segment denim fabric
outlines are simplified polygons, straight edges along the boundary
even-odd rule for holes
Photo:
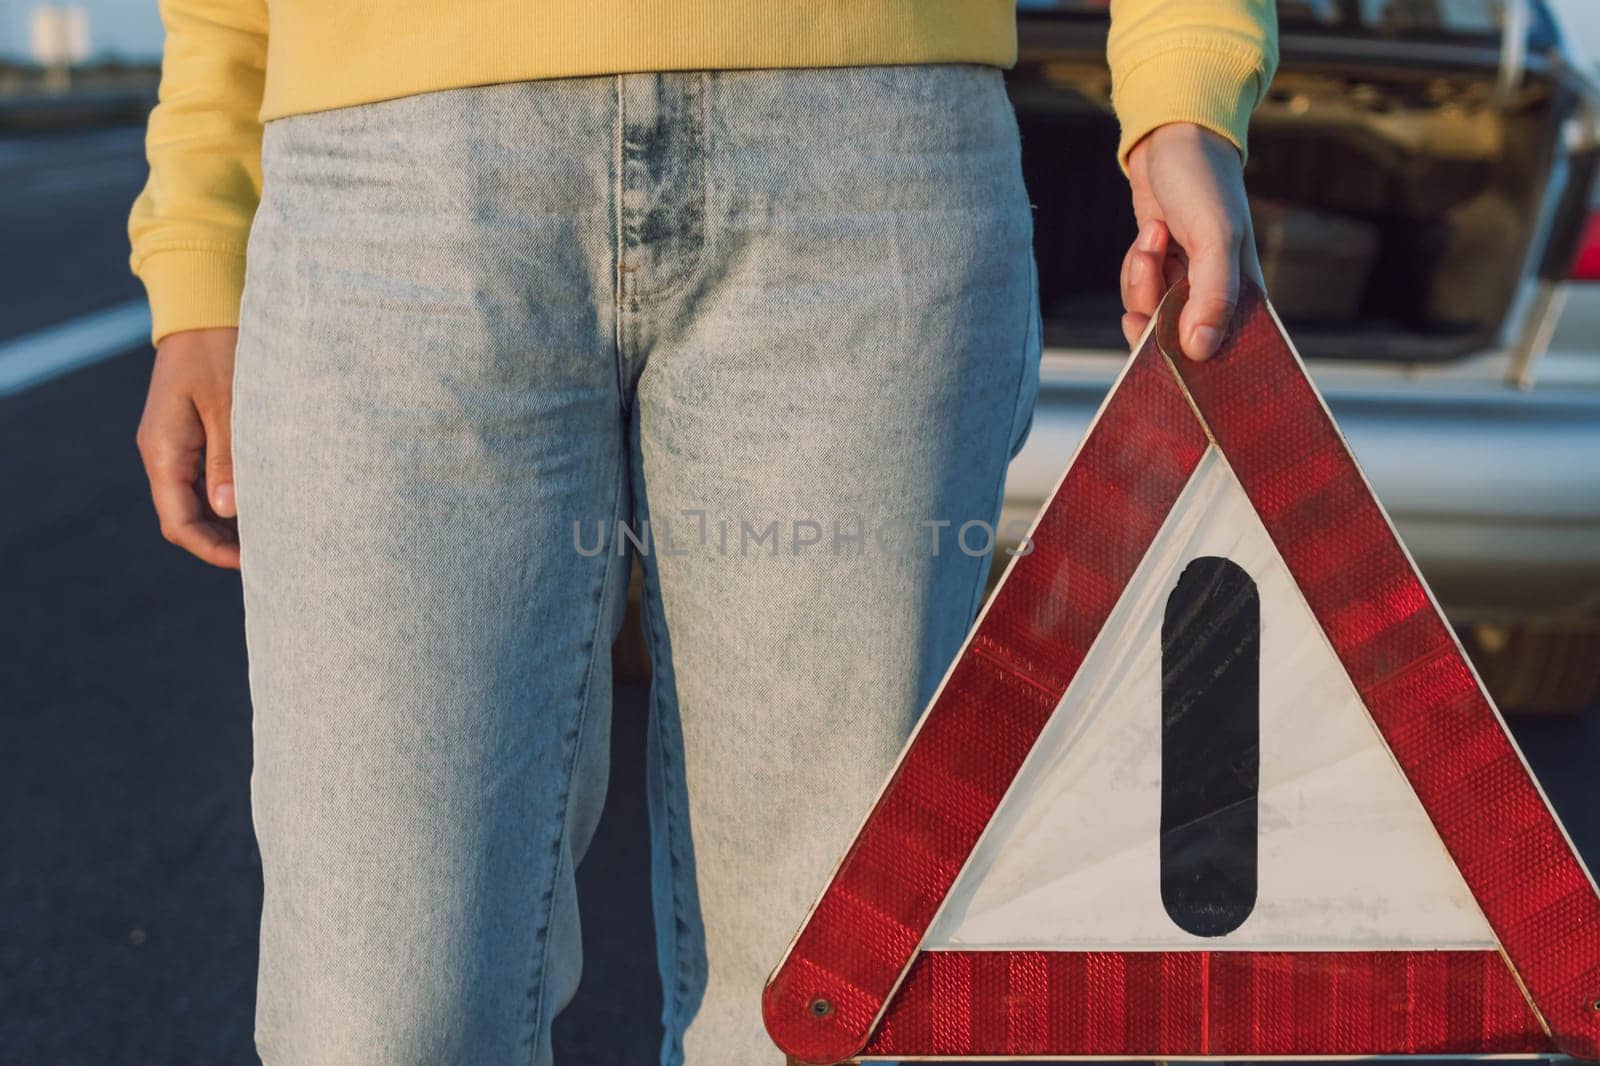
[[[663,1063],[781,1063],[761,1027],[760,989],[871,803],[915,718],[959,646],[979,602],[1006,463],[1025,437],[1037,384],[1040,323],[1016,125],[997,69],[955,66],[622,75],[458,89],[269,122],[264,140],[265,193],[252,231],[234,390],[233,434],[255,748],[252,800],[265,880],[256,1040],[267,1064],[548,1064],[551,1020],[575,991],[582,964],[574,870],[595,828],[607,782],[611,646],[623,616],[630,566],[643,564],[645,628],[654,662],[648,773],[658,960],[665,992]]]

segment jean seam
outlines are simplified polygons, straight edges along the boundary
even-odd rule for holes
[[[588,650],[589,658],[580,695],[579,711],[567,737],[568,750],[564,786],[558,805],[561,815],[561,825],[553,845],[555,860],[549,886],[550,900],[546,910],[536,983],[530,991],[536,1001],[531,1037],[530,1065],[535,1061],[540,1045],[539,1036],[544,1025],[547,1001],[551,938],[560,877],[566,864],[563,855],[569,829],[572,784],[583,742],[593,689],[594,674],[599,660],[600,634],[608,616],[607,605],[615,561],[623,552],[607,552],[607,562],[602,570],[597,594],[592,599],[596,607],[596,615],[591,631]],[[620,521],[621,503],[624,492],[627,451],[619,448],[618,471],[611,520],[611,529]]]
[[[1025,417],[1022,410],[1024,393],[1031,372],[1030,361],[1034,360],[1035,338],[1038,337],[1042,348],[1042,327],[1038,305],[1037,263],[1031,248],[1031,237],[1028,253],[1030,280],[1029,293],[1025,309],[1026,319],[1022,357],[1016,393],[1013,399],[1013,414],[1008,445],[1008,464],[1019,452],[1033,421],[1033,404]]]
[[[613,76],[615,99],[615,116],[613,159],[614,173],[611,184],[614,201],[613,214],[614,233],[612,271],[614,290],[612,302],[613,318],[615,367],[620,405],[624,411],[628,408],[626,318],[624,265],[625,225],[625,149],[626,127],[624,74]]]
[[[671,799],[673,794],[668,766],[668,746],[661,706],[664,702],[659,684],[653,684],[650,710],[657,735],[659,785],[663,799],[662,814],[664,845],[669,868],[671,937],[672,988],[663,987],[664,1013],[673,1020],[675,1026],[665,1029],[664,1037],[681,1058],[681,1037],[676,1026],[683,1000],[683,939],[680,933],[680,882],[681,867],[676,846],[677,832],[673,829],[676,818]],[[658,681],[671,653],[664,654],[654,618],[654,609],[665,610],[660,602],[658,577],[656,596],[651,597],[649,580],[644,583],[643,596],[646,602],[641,612],[641,619]]]
[[[661,284],[651,289],[635,288],[628,298],[628,309],[637,311],[659,304],[687,287],[699,264],[704,258],[708,231],[706,175],[706,129],[705,76],[703,72],[694,72],[693,80],[685,82],[694,100],[691,106],[698,114],[698,123],[690,123],[694,163],[697,173],[697,196],[700,225],[692,257],[687,256],[674,275]],[[625,127],[619,124],[619,138],[625,137]],[[657,76],[670,76],[672,71]]]

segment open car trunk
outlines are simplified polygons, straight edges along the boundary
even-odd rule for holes
[[[1550,185],[1563,119],[1572,112],[1578,93],[1559,65],[1530,55],[1526,76],[1511,91],[1497,89],[1501,63],[1497,44],[1408,47],[1404,41],[1285,34],[1279,73],[1253,122],[1247,172],[1258,245],[1271,297],[1306,357],[1441,361],[1486,348],[1500,336],[1524,278],[1538,270],[1560,191]],[[1125,181],[1115,163],[1116,123],[1110,110],[1104,21],[1039,13],[1021,20],[1021,58],[1009,81],[1022,132],[1025,171],[1036,206],[1036,246],[1047,343],[1070,348],[1122,348],[1118,271],[1135,228]]]

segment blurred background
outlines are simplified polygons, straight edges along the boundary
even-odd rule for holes
[[[148,316],[127,265],[126,212],[145,178],[141,121],[155,99],[162,33],[153,0],[84,0],[67,6],[0,0],[0,506],[0,1040],[0,1064],[250,1063],[259,867],[248,818],[249,706],[237,575],[205,569],[159,538],[133,442],[151,362]],[[1590,864],[1600,861],[1600,807],[1592,775],[1600,757],[1600,241],[1594,185],[1600,154],[1600,4],[1592,0],[1281,0],[1282,67],[1253,127],[1248,179],[1268,288],[1356,452]],[[1104,0],[1023,1],[1020,62],[1010,78],[1034,203],[1047,347],[1034,430],[1007,483],[1007,518],[1031,515],[1043,502],[1123,361],[1116,274],[1132,230],[1108,103]],[[581,868],[587,952],[584,988],[556,1027],[557,1059],[591,1064],[655,1062],[659,1003],[652,962],[641,783],[646,659],[630,628],[622,642],[611,795],[597,842]]]

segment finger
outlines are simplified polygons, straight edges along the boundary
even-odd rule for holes
[[[1207,359],[1219,349],[1237,300],[1240,263],[1239,254],[1242,232],[1228,227],[1220,227],[1201,236],[1189,252],[1188,280],[1190,287],[1189,297],[1180,317],[1180,341],[1185,355],[1197,361]]]
[[[171,543],[209,564],[237,570],[239,557],[237,535],[231,526],[207,513],[198,479],[173,472],[153,475],[151,479],[152,496],[155,503],[162,536]],[[196,464],[190,463],[189,470],[193,470]]]
[[[212,510],[217,515],[224,518],[233,518],[237,514],[233,477],[231,450],[231,413],[228,403],[216,404],[210,412],[202,412],[205,434],[205,491]]]
[[[225,524],[209,516],[197,487],[198,453],[184,446],[159,441],[146,448],[144,456],[147,476],[162,535],[168,541],[212,565],[238,569],[238,547],[236,533]]]
[[[1148,327],[1151,316],[1129,312],[1123,315],[1121,321],[1123,331],[1128,345],[1131,350],[1136,346]]]
[[[1125,310],[1142,316],[1153,313],[1164,292],[1163,275],[1163,262],[1169,246],[1169,234],[1165,225],[1157,220],[1145,224],[1125,257],[1122,278],[1122,299]]]
[[[1188,261],[1178,246],[1174,244],[1162,263],[1165,287],[1169,289],[1183,280],[1188,276]]]
[[[1142,315],[1152,314],[1165,290],[1162,259],[1135,247],[1129,250],[1122,292],[1122,300],[1125,310]]]

